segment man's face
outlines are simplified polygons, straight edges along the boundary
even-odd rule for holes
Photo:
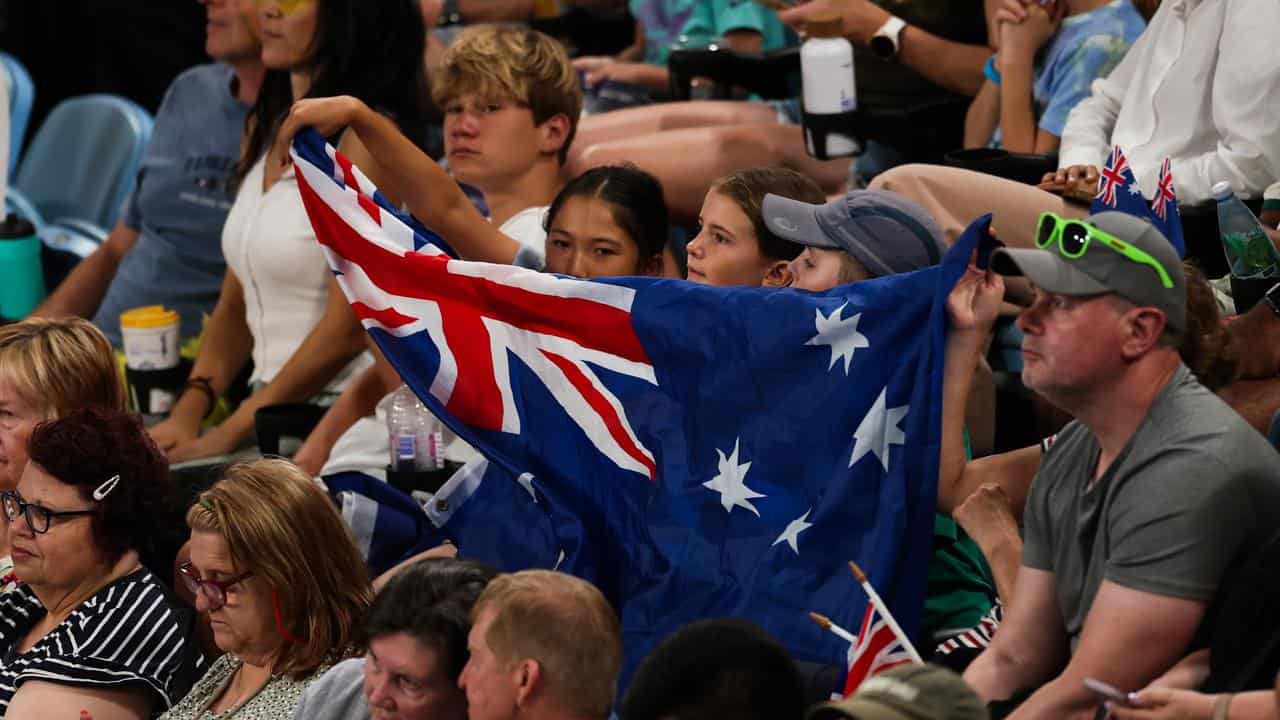
[[[468,636],[468,648],[470,657],[459,678],[458,686],[465,692],[468,705],[468,720],[510,720],[517,715],[518,667],[511,668],[507,661],[496,657],[487,642],[486,637],[495,615],[493,608],[486,608],[477,617]]]
[[[1122,370],[1121,344],[1125,341],[1125,316],[1111,295],[1071,296],[1044,292],[1037,288],[1035,302],[1018,317],[1017,325],[1025,334],[1022,346],[1023,363],[1022,380],[1024,385],[1051,400],[1069,398],[1087,393]]]
[[[371,720],[464,720],[467,714],[465,697],[451,679],[439,653],[406,633],[395,633],[370,640],[364,667],[364,690]]]
[[[207,54],[215,60],[231,63],[259,58],[261,50],[257,25],[255,0],[199,0],[205,6],[207,23],[205,49]]]
[[[488,192],[501,191],[516,184],[543,156],[544,135],[534,121],[532,111],[512,100],[485,98],[472,92],[444,103],[444,146],[449,168],[457,179]]]

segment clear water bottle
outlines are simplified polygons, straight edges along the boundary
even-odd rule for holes
[[[1213,186],[1212,192],[1216,200],[1219,229],[1224,250],[1232,276],[1243,279],[1280,277],[1280,256],[1260,222],[1253,213],[1234,193],[1229,183],[1219,182]]]
[[[407,385],[403,384],[388,398],[386,414],[390,445],[390,463],[393,471],[402,472],[438,470],[444,467],[442,427],[438,419],[431,414]]]

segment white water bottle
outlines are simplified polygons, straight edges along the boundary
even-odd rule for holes
[[[823,116],[824,123],[852,115],[857,109],[853,47],[842,35],[841,19],[837,16],[823,17],[812,19],[807,26],[808,39],[801,45],[800,56],[802,76],[802,101],[804,114]],[[822,130],[813,126],[810,118],[806,117],[804,132],[807,152],[813,157],[824,159],[856,155],[859,150],[858,144],[846,134]],[[825,134],[825,149],[815,142],[815,133]]]
[[[392,470],[402,472],[436,470],[444,467],[442,427],[438,419],[431,414],[408,386],[403,384],[389,396],[386,414],[390,445],[390,461]]]

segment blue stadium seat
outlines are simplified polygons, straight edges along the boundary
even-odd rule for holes
[[[0,66],[4,69],[6,77],[2,78],[5,83],[9,98],[10,129],[8,166],[5,170],[11,177],[19,159],[35,96],[35,87],[30,75],[22,63],[16,58],[8,53],[0,52]]]
[[[66,99],[57,105],[45,119],[26,150],[11,185],[7,205],[41,229],[50,224],[85,223],[105,231],[113,226],[135,177],[151,134],[153,119],[145,109],[128,99],[114,95],[92,94]]]

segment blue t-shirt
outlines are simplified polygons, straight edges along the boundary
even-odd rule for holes
[[[235,171],[247,107],[232,95],[233,70],[225,64],[206,64],[184,71],[170,85],[157,114],[152,137],[123,213],[124,224],[140,233],[134,248],[125,256],[93,321],[117,347],[121,345],[119,314],[134,307],[161,304],[180,313],[182,338],[196,337],[201,332],[203,315],[211,311],[218,297],[225,270],[221,247],[222,227],[235,196]]]
[[[1038,127],[1056,136],[1062,136],[1068,114],[1082,100],[1089,96],[1092,82],[1109,74],[1123,58],[1128,49],[1145,28],[1145,22],[1130,0],[1115,0],[1096,10],[1066,18],[1043,52],[1035,73],[1033,96],[1039,116]]]

